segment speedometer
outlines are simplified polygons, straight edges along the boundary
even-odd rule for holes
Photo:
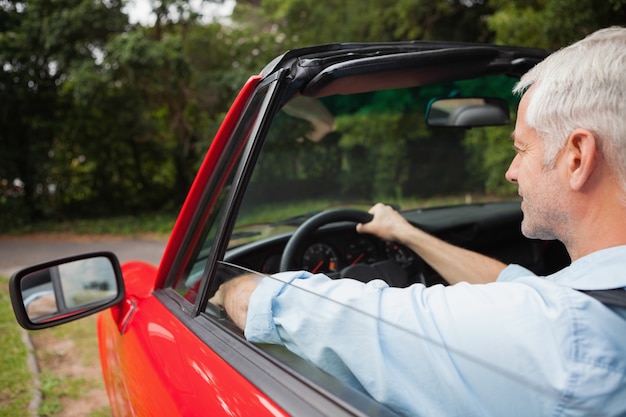
[[[308,247],[303,254],[302,263],[303,268],[313,273],[322,272],[334,272],[338,270],[338,258],[334,249],[329,245],[319,242],[321,243],[316,243]]]

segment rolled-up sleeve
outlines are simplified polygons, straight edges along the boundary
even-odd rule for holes
[[[297,279],[304,279],[313,275],[305,271],[297,271],[280,273],[264,278],[252,294],[249,301],[248,313],[245,331],[245,337],[250,341],[256,343],[272,343],[276,344],[283,343],[274,322],[272,305],[275,298],[284,291],[285,287]]]

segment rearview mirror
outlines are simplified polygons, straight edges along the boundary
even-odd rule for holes
[[[473,127],[503,125],[510,123],[508,103],[504,99],[494,98],[476,97],[474,98],[454,98],[434,99],[429,103],[426,114],[426,121],[429,126],[442,127],[463,127],[468,128]]]
[[[64,323],[98,312],[118,303],[124,297],[124,287],[119,262],[114,254],[107,252],[99,252],[63,259],[34,266],[20,271],[12,276],[9,284],[12,304],[17,320],[24,328],[34,330],[53,326]]]

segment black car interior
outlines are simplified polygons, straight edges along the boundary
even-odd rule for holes
[[[304,269],[315,272],[322,272],[336,278],[350,278],[366,281],[376,278],[384,278],[391,286],[406,286],[416,283],[428,285],[447,284],[440,275],[408,248],[391,242],[385,242],[373,236],[358,234],[355,229],[356,222],[366,220],[368,213],[362,212],[362,219],[352,213],[352,221],[342,220],[337,221],[337,211],[331,211],[328,222],[312,228],[306,225],[291,235],[281,235],[268,240],[233,248],[228,251],[224,260],[247,268],[269,274],[285,270]],[[544,241],[528,239],[521,234],[520,225],[522,218],[520,206],[518,202],[505,202],[468,205],[407,211],[402,214],[414,225],[453,244],[488,255],[504,262],[522,265],[539,275],[551,274],[569,264],[570,259],[563,245],[557,241]],[[312,260],[304,258],[306,251],[312,249],[320,255]],[[295,235],[298,243],[285,250]],[[330,264],[324,257],[329,256],[333,259]],[[323,262],[322,269],[314,267]],[[365,264],[372,268],[363,268]]]

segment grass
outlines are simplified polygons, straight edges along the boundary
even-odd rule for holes
[[[83,378],[63,377],[53,374],[50,370],[44,369],[40,375],[41,389],[44,399],[38,411],[39,416],[58,416],[63,410],[63,406],[61,401],[63,397],[78,398],[82,390],[89,386],[89,382]]]
[[[27,364],[27,352],[26,347],[21,338],[21,331],[13,314],[8,293],[8,278],[0,276],[0,346],[2,346],[2,353],[0,357],[0,416],[7,417],[22,415],[28,415],[28,405],[31,399],[31,390],[33,386],[33,379]]]
[[[131,236],[150,234],[165,236],[169,235],[172,229],[176,218],[176,214],[166,213],[149,213],[141,216],[120,216],[103,218],[83,219],[76,219],[56,221],[43,221],[17,226],[1,232],[10,235],[20,235],[32,233],[69,233],[83,235],[108,235]]]
[[[99,374],[97,378],[69,375],[64,371],[68,366],[67,361],[78,361],[86,365],[95,365],[99,370],[98,357],[98,349],[95,328],[95,316],[49,329],[30,333],[34,344],[44,346],[35,351],[40,369],[39,377],[42,401],[36,413],[41,417],[57,417],[63,415],[66,400],[75,400],[87,395],[91,389],[102,388],[103,384]],[[0,276],[0,344],[3,350],[0,356],[0,417],[29,416],[28,406],[31,400],[34,383],[32,374],[27,364],[27,350],[22,338],[21,330],[14,317],[8,293],[8,278]],[[47,348],[52,342],[71,339],[74,353],[65,358],[66,363],[58,364],[63,358],[56,352]],[[92,409],[86,417],[110,417],[112,413],[109,406]]]
[[[80,355],[76,360],[80,360],[82,364],[89,365],[97,364],[99,360],[99,354],[96,331],[96,314],[64,325],[51,328],[47,330],[54,338],[60,340],[71,339],[74,343]]]
[[[32,337],[34,345],[39,347],[36,351],[37,359],[41,369],[40,377],[42,396],[42,402],[38,411],[39,417],[58,417],[63,415],[68,402],[82,401],[91,402],[90,391],[103,389],[104,385],[100,372],[99,358],[96,331],[96,316],[91,316],[70,323],[33,333]],[[111,416],[110,406],[94,409],[90,408],[86,417],[100,417]],[[70,369],[76,368],[73,364],[80,364],[83,371],[78,374]],[[60,349],[53,346],[59,342],[67,342],[72,341]],[[84,373],[86,369],[92,370]]]
[[[43,400],[38,410],[39,417],[53,417],[62,416],[64,411],[63,398],[79,399],[85,391],[98,386],[97,382],[80,377],[76,377],[60,376],[49,370],[45,369],[40,373],[41,392],[42,390]],[[111,416],[110,407],[105,408],[91,411],[88,417],[101,416]]]

